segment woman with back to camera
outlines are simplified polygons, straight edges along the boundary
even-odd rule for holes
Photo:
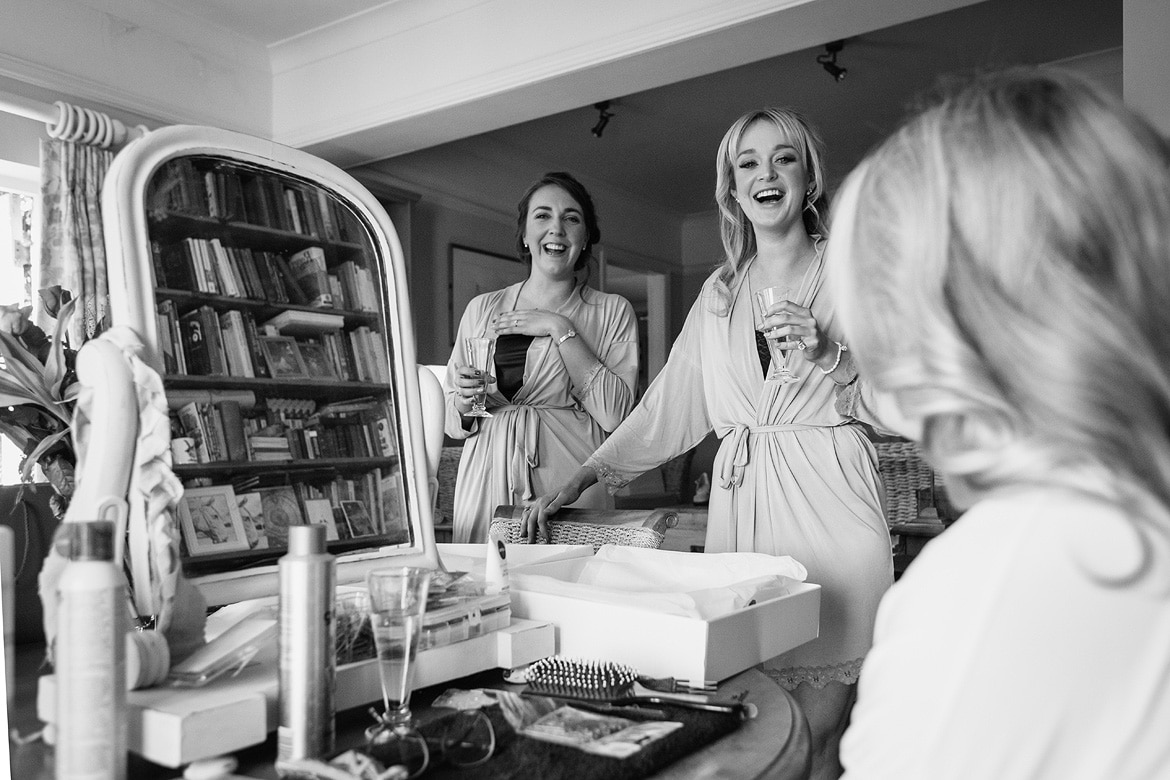
[[[454,496],[454,542],[485,542],[493,511],[500,504],[521,504],[563,482],[626,416],[634,404],[638,365],[637,319],[631,304],[622,296],[600,292],[586,284],[587,265],[600,234],[594,203],[586,188],[567,172],[549,172],[531,186],[518,203],[517,251],[530,270],[525,281],[474,298],[463,313],[445,378],[447,436],[464,441]],[[494,365],[488,378],[468,365],[463,343],[470,336],[487,336],[496,340]],[[580,497],[577,506],[612,509],[612,499],[600,488]],[[485,391],[489,417],[470,417],[473,400]]]
[[[837,307],[825,284],[826,186],[820,139],[801,114],[789,109],[763,109],[744,114],[729,128],[718,149],[716,194],[726,261],[705,283],[663,369],[630,417],[560,490],[541,497],[526,512],[531,536],[542,533],[547,517],[599,480],[614,489],[695,446],[713,429],[722,439],[715,461],[705,549],[709,552],[749,551],[791,556],[808,568],[808,580],[823,586],[820,637],[764,664],[764,670],[795,696],[810,721],[813,744],[813,778],[838,776],[837,743],[846,721],[858,672],[869,647],[876,604],[893,579],[890,540],[882,509],[882,491],[875,452],[860,426],[834,410],[838,389],[856,379],[852,358],[837,324]],[[770,286],[791,290],[789,298],[757,312],[753,294]],[[773,339],[788,350],[785,362],[796,381],[781,378],[764,339]]]
[[[928,546],[883,600],[842,755],[848,778],[1085,780],[1170,777],[1170,176],[1166,141],[1116,99],[1059,70],[1023,70],[982,77],[913,119],[860,164],[843,187],[829,253],[833,287],[842,306],[844,326],[884,422],[921,442],[929,460],[945,475],[949,494],[967,508],[959,522]]]

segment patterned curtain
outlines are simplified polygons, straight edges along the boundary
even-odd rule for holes
[[[70,346],[76,349],[107,326],[108,294],[105,252],[100,203],[101,188],[114,153],[93,146],[57,140],[41,141],[42,225],[40,280],[41,304],[45,313],[54,317],[64,302],[72,298],[78,301],[76,313],[68,328]]]

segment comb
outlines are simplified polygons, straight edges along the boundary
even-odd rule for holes
[[[615,705],[646,704],[668,705],[704,711],[735,714],[743,718],[750,716],[750,708],[741,702],[716,700],[704,695],[660,692],[647,688],[638,681],[638,673],[633,667],[615,662],[582,659],[564,656],[550,656],[533,662],[527,669],[527,687],[523,693],[577,701],[600,702]]]

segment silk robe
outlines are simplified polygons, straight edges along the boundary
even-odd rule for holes
[[[464,312],[444,381],[447,436],[464,441],[453,506],[454,542],[485,542],[494,509],[501,504],[520,504],[560,487],[634,407],[638,365],[637,319],[632,306],[623,296],[603,293],[582,284],[558,312],[572,321],[577,332],[599,358],[582,387],[574,387],[551,337],[534,338],[527,351],[523,385],[510,403],[492,383],[485,402],[492,418],[472,418],[471,429],[465,429],[455,404],[455,366],[466,363],[462,346],[467,336],[494,336],[490,323],[498,313],[514,310],[522,282],[503,289],[475,297]],[[573,507],[612,508],[614,502],[601,485],[586,491]]]
[[[587,462],[614,491],[640,474],[692,448],[713,429],[722,440],[714,462],[706,541],[708,552],[749,551],[791,556],[807,567],[809,581],[822,585],[820,637],[765,664],[765,671],[790,690],[800,683],[855,682],[870,641],[878,602],[893,580],[890,538],[884,515],[883,494],[875,451],[859,424],[833,409],[838,386],[816,366],[798,355],[789,356],[789,365],[800,381],[788,384],[765,380],[755,344],[755,320],[745,267],[733,289],[730,310],[714,289],[715,274],[707,280],[664,367],[629,418]],[[824,276],[823,243],[796,299],[809,308],[830,339],[841,340]]]

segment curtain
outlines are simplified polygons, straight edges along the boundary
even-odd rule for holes
[[[68,296],[78,301],[76,313],[68,328],[70,346],[76,350],[86,341],[101,332],[106,323],[108,296],[105,252],[100,203],[101,187],[113,156],[111,152],[93,146],[57,140],[41,141],[42,213],[43,224],[40,269],[40,306],[37,310],[54,317]]]

